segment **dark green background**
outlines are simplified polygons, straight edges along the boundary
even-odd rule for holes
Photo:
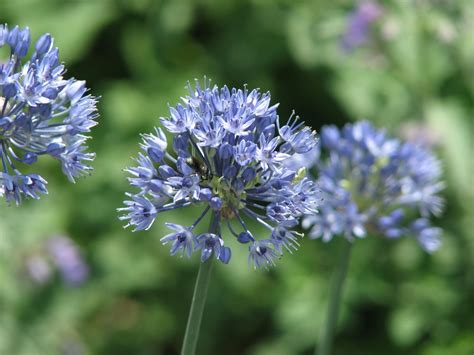
[[[30,168],[46,177],[50,194],[39,201],[28,201],[18,208],[0,203],[0,355],[176,354],[180,348],[199,260],[170,257],[158,239],[165,234],[164,221],[191,223],[199,212],[194,210],[160,216],[151,231],[136,233],[123,229],[114,209],[121,206],[125,191],[131,191],[121,169],[132,164],[130,157],[137,154],[139,133],[149,132],[167,112],[167,103],[174,105],[184,93],[186,81],[207,76],[219,85],[258,87],[272,92],[273,102],[280,102],[279,115],[287,118],[293,109],[317,131],[324,123],[342,124],[365,117],[396,135],[404,133],[407,122],[423,124],[417,133],[434,135],[436,151],[445,163],[446,213],[433,223],[444,228],[443,247],[431,256],[423,252],[415,241],[408,238],[392,241],[373,236],[358,241],[354,247],[334,354],[472,354],[474,350],[474,267],[472,152],[474,40],[472,27],[474,8],[471,1],[388,1],[382,3],[383,14],[372,27],[369,41],[352,52],[344,53],[340,45],[348,13],[355,9],[351,1],[202,0],[158,1],[146,0],[70,1],[0,0],[0,23],[30,27],[34,39],[46,31],[51,33],[71,76],[86,80],[93,94],[99,96],[100,124],[93,131],[90,147],[97,152],[93,175],[73,185],[67,182],[56,161],[47,158]],[[305,238],[298,253],[284,256],[273,271],[255,271],[248,267],[246,246],[233,244],[232,264],[215,266],[204,319],[198,354],[242,354],[263,355],[310,354],[323,321],[330,275],[339,249],[339,240],[327,244]],[[43,252],[43,244],[52,234],[66,234],[76,242],[91,269],[91,279],[80,288],[70,288],[57,277],[42,287],[35,285],[26,277],[24,265],[29,256]]]

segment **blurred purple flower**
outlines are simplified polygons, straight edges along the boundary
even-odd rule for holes
[[[32,281],[38,284],[44,284],[49,281],[52,273],[50,266],[47,261],[43,256],[39,255],[31,255],[26,261],[26,269],[28,274]]]
[[[78,249],[71,239],[63,236],[55,236],[49,240],[47,245],[48,251],[53,259],[54,263],[58,269],[64,282],[72,286],[79,286],[87,280],[89,273],[89,268],[81,256]]]
[[[376,2],[368,1],[364,1],[359,3],[359,4],[355,10],[348,15],[347,27],[342,40],[342,46],[345,51],[350,52],[356,47],[366,42],[369,34],[370,28],[373,22],[379,18],[382,13],[382,8]]]

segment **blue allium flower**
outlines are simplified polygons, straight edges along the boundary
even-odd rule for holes
[[[63,77],[65,70],[59,60],[58,49],[53,47],[53,38],[48,34],[42,35],[33,47],[33,52],[29,58],[26,57],[30,47],[30,33],[28,28],[21,29],[17,26],[10,30],[6,25],[0,25],[0,47],[7,46],[11,53],[7,61],[0,64],[0,196],[4,195],[7,201],[14,201],[19,205],[23,197],[39,198],[40,194],[47,193],[46,180],[36,174],[23,174],[16,165],[34,164],[40,155],[48,155],[60,161],[64,173],[72,183],[77,177],[87,174],[92,168],[86,164],[94,158],[94,153],[87,153],[85,143],[87,138],[84,134],[89,132],[92,127],[96,125],[96,98],[86,94],[85,82]]]
[[[359,3],[356,9],[348,16],[347,27],[341,42],[343,50],[350,51],[367,41],[369,34],[371,25],[379,18],[382,13],[382,9],[376,2],[368,1],[364,1]]]
[[[202,262],[213,256],[225,264],[231,259],[231,249],[223,244],[220,225],[226,225],[239,242],[248,245],[250,262],[256,267],[273,265],[285,249],[290,252],[298,247],[296,227],[302,215],[316,212],[318,194],[314,183],[304,176],[304,171],[290,170],[284,163],[296,153],[305,153],[316,145],[315,133],[292,116],[288,124],[280,126],[276,105],[270,106],[270,93],[261,94],[257,89],[253,91],[211,87],[206,83],[202,89],[197,81],[195,87],[188,85],[189,95],[182,98],[182,103],[170,108],[170,117],[160,119],[167,134],[159,128],[152,134],[144,134],[141,146],[142,151],[136,159],[137,166],[126,169],[131,185],[140,190],[135,194],[126,194],[130,199],[125,202],[125,207],[118,209],[125,214],[120,217],[136,230],[145,230],[150,228],[159,213],[195,204],[203,205],[203,212],[192,226],[183,226],[169,223],[165,224],[174,232],[162,238],[162,243],[171,245],[171,254],[180,254],[189,257],[195,250],[200,252]],[[212,213],[215,226],[207,233],[195,235],[194,230],[207,213]],[[268,229],[267,238],[256,238],[247,226],[246,220],[256,220]]]
[[[431,252],[439,247],[441,230],[430,225],[429,219],[430,215],[439,215],[443,208],[443,199],[438,195],[445,185],[441,180],[441,164],[432,153],[420,146],[390,138],[383,131],[375,129],[369,122],[359,122],[354,124],[348,124],[341,130],[333,126],[325,126],[321,132],[321,151],[317,148],[311,152],[313,159],[305,156],[310,169],[313,164],[318,174],[317,183],[323,194],[323,202],[319,212],[304,218],[302,227],[311,228],[310,236],[328,241],[335,235],[343,235],[350,240],[363,237],[368,233],[383,235],[389,238],[396,238],[407,235],[415,236],[424,249]],[[301,164],[301,157],[295,156],[295,164]]]

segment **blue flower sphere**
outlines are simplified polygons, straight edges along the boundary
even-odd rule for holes
[[[30,48],[30,33],[28,28],[21,29],[17,26],[10,30],[6,25],[0,25],[0,48],[7,46],[10,50],[10,57],[0,64],[0,196],[4,196],[8,202],[15,201],[19,205],[23,197],[38,199],[42,193],[47,193],[46,180],[36,174],[24,174],[17,168],[17,164],[34,164],[40,155],[48,155],[60,161],[64,173],[72,183],[75,178],[88,173],[92,168],[86,164],[94,158],[94,154],[85,152],[86,133],[96,124],[96,98],[86,94],[85,82],[72,79],[64,79],[64,66],[59,62],[58,49],[53,47],[53,39],[50,34],[43,34],[35,44],[32,55],[27,59],[27,55]]]
[[[378,130],[366,121],[353,124],[348,124],[341,130],[334,126],[325,126],[321,132],[321,148],[296,157],[292,162],[297,167],[312,162],[318,173],[317,183],[323,194],[323,201],[319,213],[304,218],[302,227],[311,228],[309,235],[314,238],[322,238],[325,242],[340,234],[351,240],[355,237],[364,237],[367,233],[383,235],[389,238],[396,238],[407,235],[414,236],[425,250],[430,252],[439,248],[441,229],[431,226],[429,219],[430,215],[439,215],[443,208],[443,199],[438,195],[445,185],[441,180],[442,169],[439,160],[429,151],[420,146],[390,138],[382,130]]]
[[[302,173],[289,169],[283,163],[296,153],[305,153],[316,145],[316,134],[292,116],[288,124],[280,126],[277,111],[277,105],[270,106],[270,93],[261,94],[257,89],[252,91],[212,87],[206,82],[202,89],[197,81],[194,88],[188,85],[189,95],[182,98],[182,103],[170,108],[170,117],[160,119],[171,140],[170,145],[164,130],[157,128],[154,134],[143,134],[142,151],[136,160],[139,165],[125,170],[131,174],[130,183],[140,191],[135,194],[127,194],[130,198],[120,210],[125,213],[121,218],[136,230],[146,230],[152,225],[159,213],[199,203],[204,207],[201,215],[191,227],[166,223],[173,232],[161,239],[164,244],[171,244],[171,255],[181,253],[189,257],[195,251],[200,251],[203,263],[213,255],[222,262],[228,263],[231,256],[230,248],[224,245],[219,226],[225,223],[238,242],[249,245],[249,261],[256,267],[273,265],[284,249],[291,251],[298,247],[296,227],[302,215],[315,212],[318,202],[316,185]],[[216,232],[196,235],[193,230],[209,211],[213,214]],[[268,238],[258,240],[247,227],[245,219],[253,219],[268,228]]]

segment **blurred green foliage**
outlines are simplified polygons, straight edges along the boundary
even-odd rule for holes
[[[45,160],[34,166],[48,179],[50,194],[39,201],[30,201],[17,208],[0,202],[0,355],[175,354],[179,351],[198,264],[197,258],[186,260],[168,256],[168,249],[160,245],[164,221],[188,223],[198,214],[194,209],[162,216],[150,231],[133,234],[119,223],[115,209],[121,206],[124,192],[129,189],[121,170],[138,151],[138,133],[150,131],[167,112],[167,103],[175,104],[183,93],[186,82],[206,75],[219,85],[259,87],[272,92],[274,102],[280,102],[280,116],[288,116],[293,109],[317,130],[326,123],[340,124],[365,117],[399,135],[408,122],[415,123],[416,135],[434,134],[438,153],[444,159],[447,207],[445,215],[435,223],[444,228],[444,247],[432,256],[422,252],[415,241],[407,239],[388,241],[375,236],[359,241],[354,248],[334,354],[472,354],[474,350],[474,259],[473,218],[474,206],[472,144],[473,139],[474,45],[473,36],[474,6],[470,0],[444,1],[435,0],[383,1],[381,17],[375,22],[367,41],[349,53],[342,50],[340,43],[355,3],[348,1],[243,0],[239,1],[143,0],[1,0],[0,23],[30,27],[34,38],[45,32],[52,33],[70,75],[87,81],[92,93],[100,97],[100,124],[93,132],[92,149],[97,152],[94,175],[73,185],[67,182],[55,161]],[[300,251],[286,256],[269,272],[252,270],[247,265],[245,248],[236,248],[231,265],[215,267],[207,304],[199,347],[199,354],[242,354],[265,355],[311,354],[325,314],[329,280],[339,248],[339,240],[328,244],[304,238]],[[69,235],[78,245],[91,270],[89,281],[80,287],[69,287],[57,276],[44,285],[34,284],[25,272],[26,259],[43,251],[45,239],[56,233]]]

